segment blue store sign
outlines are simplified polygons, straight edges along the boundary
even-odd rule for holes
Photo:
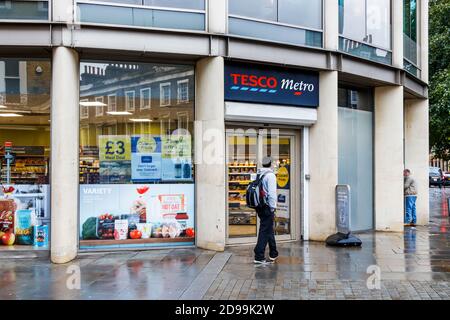
[[[317,73],[309,72],[303,72],[267,67],[267,68],[256,66],[250,67],[242,64],[228,63],[225,66],[225,100],[232,101],[262,103],[287,105],[307,107],[318,107],[319,103],[319,79]]]

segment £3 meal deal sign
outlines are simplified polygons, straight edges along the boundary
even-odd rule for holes
[[[103,135],[99,137],[99,155],[100,161],[127,161],[131,160],[131,148],[130,137],[125,135]]]
[[[229,101],[248,102],[286,105],[308,107],[318,107],[319,103],[319,81],[318,74],[313,72],[308,72],[261,66],[251,66],[234,63],[227,63],[225,66],[225,100]]]

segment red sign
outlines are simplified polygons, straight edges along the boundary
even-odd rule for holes
[[[12,142],[5,142],[4,144],[5,148],[9,148],[7,147],[11,148],[12,146]]]

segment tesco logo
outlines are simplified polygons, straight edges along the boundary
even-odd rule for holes
[[[233,73],[229,75],[232,77],[234,86],[235,85],[239,85],[253,87],[259,87],[263,88],[276,89],[278,85],[278,80],[274,77],[260,76],[243,74]]]

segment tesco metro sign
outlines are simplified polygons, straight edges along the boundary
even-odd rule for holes
[[[318,97],[319,89],[317,73],[306,72],[294,70],[287,70],[279,68],[256,66],[251,68],[247,65],[232,63],[225,64],[225,99],[229,101],[235,101],[274,104],[310,107],[318,107]]]

